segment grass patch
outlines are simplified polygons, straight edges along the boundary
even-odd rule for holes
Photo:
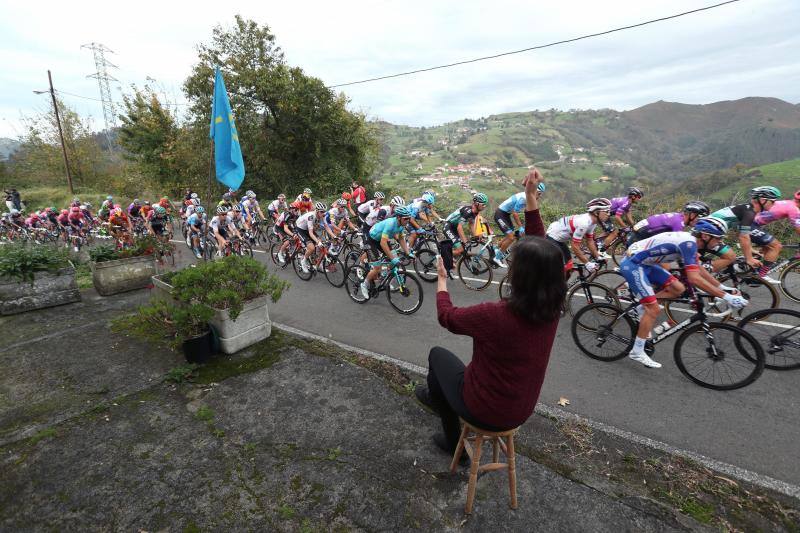
[[[272,333],[270,337],[254,345],[251,349],[253,354],[247,357],[218,357],[206,364],[197,368],[192,381],[199,384],[218,383],[229,378],[258,371],[269,367],[280,360],[280,350],[287,345],[285,335],[273,328]]]
[[[186,364],[170,369],[164,377],[164,381],[167,382],[180,384],[181,383],[191,382],[196,377],[199,366],[196,364]]]
[[[42,440],[48,438],[55,437],[58,435],[56,430],[53,428],[47,428],[40,431],[33,436],[29,440],[29,445],[35,445]]]
[[[281,519],[285,520],[289,520],[294,518],[297,512],[290,506],[286,504],[281,504],[277,509],[278,514]]]
[[[215,415],[214,414],[213,410],[206,406],[201,406],[194,415],[199,421],[209,422],[213,421]]]

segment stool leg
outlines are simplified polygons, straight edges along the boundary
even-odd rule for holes
[[[459,462],[460,457],[464,451],[464,444],[467,434],[467,428],[465,424],[462,429],[459,439],[450,467],[450,472],[453,473],[455,472]]]
[[[478,436],[475,441],[474,456],[472,459],[468,487],[467,500],[465,510],[465,514],[471,514],[476,490],[477,478],[482,449],[483,438],[482,436]]]
[[[493,437],[492,441],[493,449],[493,461],[494,463],[498,463],[499,459],[499,442],[500,437]]]
[[[507,456],[509,480],[510,499],[511,499],[510,507],[517,510],[516,472],[515,469],[515,460],[514,437],[513,433],[507,437]]]

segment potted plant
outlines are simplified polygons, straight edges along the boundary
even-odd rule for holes
[[[269,272],[261,263],[249,257],[229,256],[217,261],[204,263],[184,269],[173,274],[166,283],[162,275],[158,282],[168,290],[173,299],[184,304],[201,303],[213,309],[213,315],[209,321],[218,333],[221,350],[227,354],[231,354],[266,338],[272,333],[268,310],[268,299],[276,303],[289,285]]]
[[[118,251],[113,245],[103,245],[93,248],[89,252],[91,262],[93,283],[98,293],[105,296],[146,287],[151,283],[151,278],[156,272],[155,260],[154,255],[164,247],[172,247],[170,243],[163,243],[151,235],[135,239],[133,246]]]
[[[81,297],[76,281],[75,270],[70,262],[66,250],[45,246],[27,246],[23,244],[6,244],[0,247],[0,315],[7,315],[80,301]]]

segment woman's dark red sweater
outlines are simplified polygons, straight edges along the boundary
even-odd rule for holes
[[[511,428],[521,425],[532,414],[540,392],[559,320],[543,323],[532,323],[512,313],[504,301],[482,303],[468,308],[458,308],[453,305],[447,291],[439,291],[437,295],[438,319],[441,325],[453,333],[471,336],[473,340],[472,361],[466,366],[462,396],[469,411],[476,419],[499,428]],[[526,236],[544,236],[544,227],[538,210],[525,212]]]

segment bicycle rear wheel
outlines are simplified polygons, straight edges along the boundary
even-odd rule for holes
[[[289,250],[287,249],[284,253],[283,261],[280,260],[279,255],[280,250],[282,243],[278,242],[276,243],[272,243],[269,250],[270,256],[273,263],[280,268],[285,268],[288,264],[289,260],[287,256],[288,256]]]
[[[759,377],[763,371],[765,362],[764,352],[754,337],[743,329],[728,323],[711,322],[706,324],[698,323],[685,330],[677,339],[674,348],[674,359],[680,371],[692,381],[703,387],[718,390],[733,390],[749,385]]]
[[[343,285],[350,299],[357,303],[362,304],[368,300],[366,297],[365,299],[361,291],[361,284],[364,280],[366,278],[367,270],[363,265],[356,263],[346,269],[345,276],[345,281]]]
[[[324,270],[324,274],[329,283],[334,287],[342,287],[345,282],[345,272],[344,267],[338,258],[325,257],[322,263]]]
[[[253,257],[254,253],[251,244],[246,240],[240,240],[238,244],[237,255],[244,257]]]
[[[591,358],[608,362],[618,360],[626,356],[633,347],[635,341],[636,325],[628,315],[622,315],[623,311],[619,307],[602,303],[595,303],[587,306],[576,313],[572,320],[571,327],[571,334],[576,345],[583,353]]]
[[[787,309],[767,309],[750,314],[741,320],[738,325],[752,335],[760,343],[765,355],[765,367],[774,370],[786,370],[800,368],[800,312]]]
[[[566,296],[566,307],[569,314],[573,316],[582,308],[590,304],[597,303],[604,303],[619,307],[619,301],[612,290],[604,285],[592,282],[578,282],[569,289]]]
[[[493,274],[493,270],[490,263],[484,258],[478,255],[469,255],[466,251],[459,259],[457,265],[457,270],[459,278],[464,285],[470,290],[479,291],[483,290],[491,284]]]
[[[421,306],[423,302],[423,290],[421,282],[412,274],[405,272],[399,272],[396,277],[390,272],[386,288],[387,298],[391,306],[400,313],[407,315],[415,313]]]
[[[417,252],[414,264],[414,270],[421,279],[427,282],[435,282],[438,278],[436,259],[436,253],[424,247]]]
[[[781,289],[784,295],[785,295],[793,301],[800,303],[800,260],[793,260],[784,268],[780,275]]]

